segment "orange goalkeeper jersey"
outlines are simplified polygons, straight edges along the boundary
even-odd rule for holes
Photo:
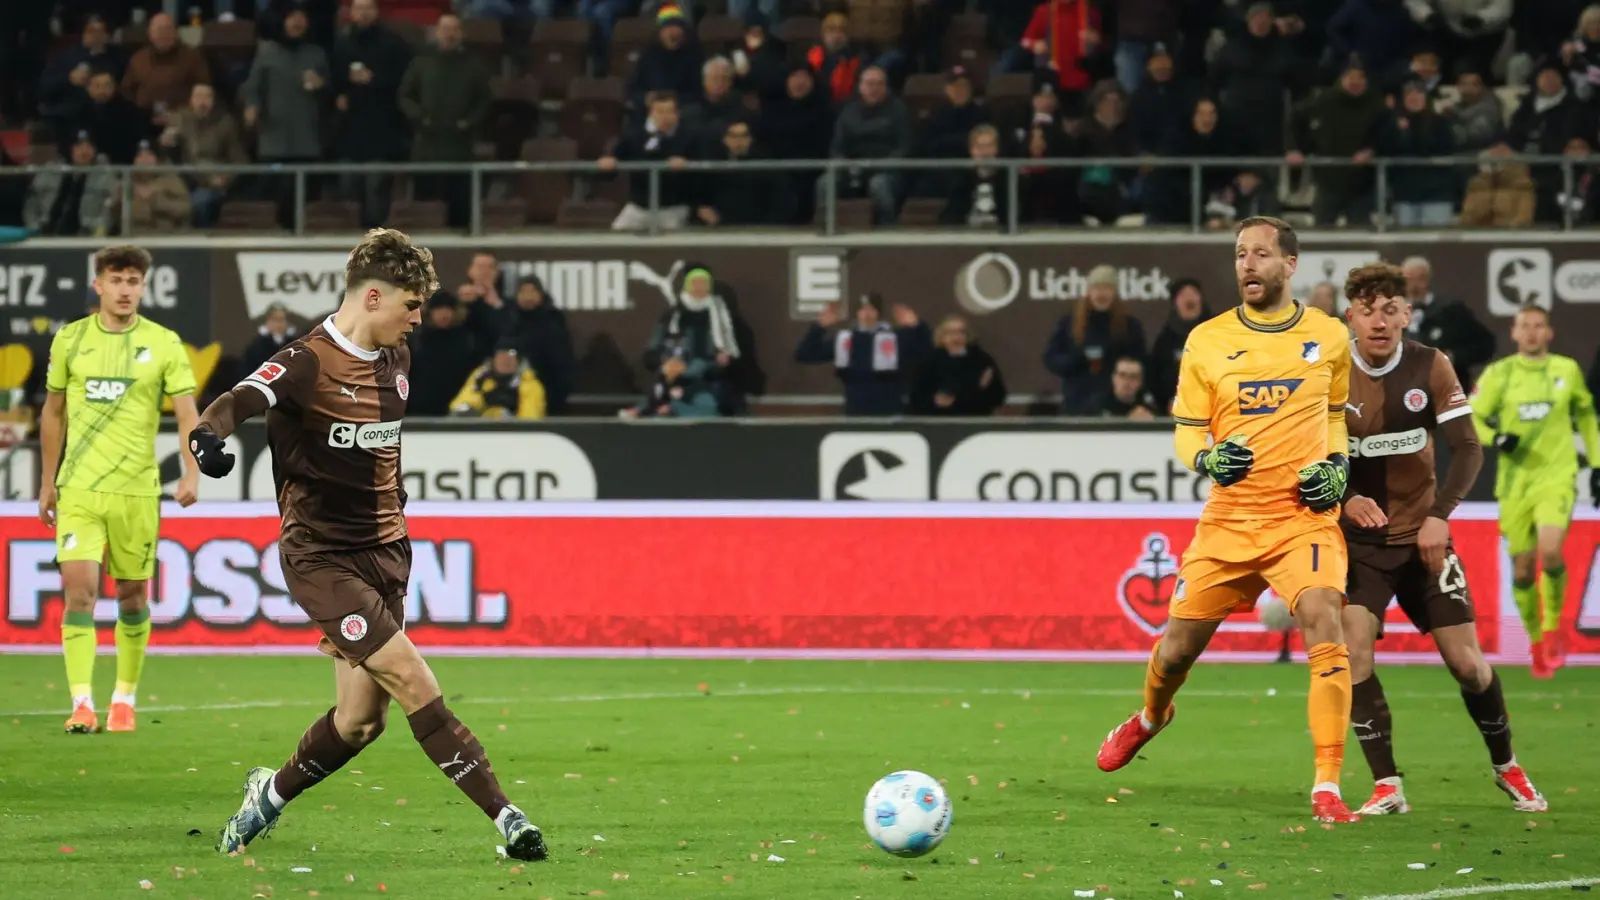
[[[1347,452],[1343,412],[1348,399],[1351,361],[1348,332],[1343,323],[1319,311],[1296,305],[1288,316],[1270,324],[1249,319],[1241,306],[1197,326],[1188,337],[1181,360],[1179,381],[1173,413],[1181,428],[1205,429],[1214,443],[1239,434],[1255,455],[1249,476],[1230,487],[1214,486],[1203,509],[1192,552],[1232,561],[1256,560],[1287,538],[1313,528],[1327,528],[1338,512],[1313,513],[1299,504],[1298,470],[1329,455],[1330,451]]]

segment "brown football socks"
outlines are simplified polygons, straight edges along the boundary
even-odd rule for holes
[[[499,785],[481,744],[472,732],[445,705],[441,696],[407,717],[415,738],[427,755],[451,781],[492,819],[496,819],[509,802]]]
[[[327,714],[311,725],[288,760],[275,774],[267,797],[279,810],[289,801],[324,780],[355,757],[361,748],[351,746],[338,733],[333,722],[335,709],[330,709]]]
[[[1380,681],[1374,673],[1363,681],[1354,684],[1352,688],[1351,719],[1356,738],[1371,770],[1374,781],[1398,776],[1392,741],[1392,715]]]
[[[1508,715],[1500,679],[1496,672],[1487,688],[1482,693],[1472,694],[1463,686],[1462,697],[1467,709],[1479,730],[1489,752],[1492,764],[1499,767],[1508,764],[1514,759]]]

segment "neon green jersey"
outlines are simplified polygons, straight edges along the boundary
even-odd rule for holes
[[[1519,440],[1514,452],[1498,457],[1495,496],[1500,499],[1520,496],[1536,488],[1573,487],[1579,466],[1573,433],[1581,435],[1590,462],[1600,466],[1600,434],[1593,395],[1587,390],[1579,364],[1569,357],[1554,355],[1532,360],[1519,354],[1496,361],[1484,370],[1473,392],[1471,404],[1480,438],[1487,448],[1498,434],[1516,435]]]
[[[131,328],[121,332],[108,331],[95,314],[65,325],[53,338],[46,384],[50,392],[66,394],[66,439],[56,482],[57,487],[142,496],[160,496],[161,484],[154,447],[163,396],[191,395],[197,389],[186,350],[177,334],[140,316]]]

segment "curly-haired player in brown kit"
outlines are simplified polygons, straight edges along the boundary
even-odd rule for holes
[[[225,477],[235,462],[223,445],[241,421],[265,412],[282,523],[278,550],[290,595],[323,632],[318,647],[335,659],[336,705],[310,726],[285,764],[277,770],[254,768],[247,775],[244,803],[222,830],[217,849],[233,853],[271,830],[286,804],[342,767],[383,732],[391,699],[403,709],[416,741],[440,771],[491,818],[505,840],[506,855],[522,860],[543,860],[548,854],[541,832],[503,793],[478,738],[447,708],[434,673],[402,628],[411,557],[399,467],[401,424],[409,391],[407,334],[420,324],[420,306],[438,287],[431,254],[397,231],[377,228],[349,255],[344,302],[322,324],[288,345],[206,409],[188,439],[200,470],[209,477]]]
[[[1359,811],[1362,815],[1402,814],[1409,810],[1394,757],[1391,713],[1373,665],[1374,642],[1383,636],[1383,615],[1393,597],[1418,629],[1433,636],[1441,656],[1460,685],[1463,699],[1488,748],[1496,783],[1522,811],[1544,811],[1548,806],[1514,756],[1501,681],[1485,658],[1477,640],[1473,608],[1463,567],[1451,545],[1448,518],[1477,477],[1484,457],[1467,399],[1444,353],[1404,338],[1411,312],[1400,267],[1375,262],[1352,270],[1346,282],[1347,316],[1354,333],[1350,395],[1346,418],[1349,430],[1351,474],[1341,522],[1349,549],[1348,604],[1342,615],[1352,668],[1352,725],[1375,780],[1374,794]],[[1435,437],[1441,435],[1452,451],[1444,483],[1437,484],[1434,462]]]

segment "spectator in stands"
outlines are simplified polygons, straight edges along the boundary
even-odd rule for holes
[[[683,117],[685,126],[699,135],[705,154],[716,153],[730,122],[753,116],[742,92],[735,88],[733,64],[725,57],[717,56],[706,61],[702,68],[702,88],[700,97],[684,106]]]
[[[910,389],[909,410],[913,415],[934,416],[989,416],[1005,404],[1007,390],[997,361],[980,346],[970,334],[967,322],[962,316],[953,315],[945,318],[934,332],[934,348],[918,369]]]
[[[608,59],[616,20],[623,16],[640,12],[640,5],[632,0],[577,0],[575,11],[577,17],[590,22],[593,30],[592,50],[602,72]],[[551,0],[540,0],[542,5]]]
[[[474,159],[474,143],[488,116],[492,98],[488,71],[478,56],[464,50],[461,20],[453,14],[444,14],[435,25],[435,50],[414,58],[400,81],[399,107],[413,127],[413,160],[420,162],[468,163]],[[418,194],[426,199],[443,200],[448,204],[450,227],[465,227],[470,214],[470,181],[465,175],[445,174],[417,176]]]
[[[535,373],[544,389],[548,413],[555,416],[564,413],[575,382],[575,360],[570,332],[564,314],[549,297],[542,282],[537,277],[529,276],[518,282],[514,307],[507,310],[507,333],[513,340],[522,359]]]
[[[421,328],[413,332],[410,338],[413,371],[429,373],[412,381],[406,411],[407,416],[444,416],[449,413],[451,402],[485,355],[472,332],[458,320],[459,300],[448,292],[440,290],[425,303],[425,317]]]
[[[1010,226],[1009,211],[1010,198],[1005,170],[991,166],[961,169],[956,175],[941,216],[941,224],[991,229],[1008,230]],[[990,124],[980,124],[972,129],[968,138],[968,156],[975,161],[993,161],[1000,156],[1000,140],[998,131]]]
[[[1536,194],[1533,178],[1527,165],[1504,160],[1514,152],[1506,143],[1500,142],[1480,154],[1480,172],[1469,179],[1463,201],[1460,222],[1461,227],[1486,228],[1525,228],[1533,223],[1536,206]]]
[[[1476,153],[1492,145],[1505,129],[1505,116],[1498,97],[1487,88],[1484,76],[1480,71],[1468,69],[1461,72],[1457,80],[1457,99],[1447,112],[1447,121],[1451,124],[1453,142],[1458,153]]]
[[[187,104],[193,85],[200,83],[211,83],[210,71],[200,50],[179,43],[176,23],[171,15],[163,12],[150,17],[147,29],[148,44],[135,52],[130,59],[121,86],[122,94],[142,110],[159,127],[166,127],[168,115]]]
[[[1492,65],[1504,40],[1513,10],[1514,0],[1405,0],[1416,22],[1438,42],[1445,58],[1452,66],[1465,66],[1485,71]]]
[[[398,162],[406,158],[409,130],[398,100],[399,87],[411,61],[411,50],[405,41],[378,20],[377,0],[354,0],[350,6],[351,28],[336,44],[331,68],[336,107],[342,115],[338,138],[339,156],[346,161],[360,163]],[[363,228],[379,227],[388,217],[393,179],[391,175],[381,174],[349,174],[341,176],[343,194],[361,202]]]
[[[1366,227],[1375,211],[1375,180],[1371,164],[1382,126],[1389,116],[1382,92],[1371,86],[1360,58],[1349,59],[1337,85],[1321,91],[1295,106],[1292,116],[1293,142],[1286,158],[1290,166],[1302,166],[1307,155],[1337,157],[1352,160],[1352,165],[1318,167],[1314,172],[1317,189],[1312,211],[1318,225],[1333,226],[1342,218],[1352,227]],[[1352,2],[1380,2],[1376,0],[1352,0]]]
[[[1380,134],[1378,147],[1380,154],[1397,162],[1389,168],[1389,189],[1394,202],[1394,213],[1399,227],[1443,228],[1452,225],[1457,197],[1457,173],[1447,167],[1402,164],[1401,160],[1453,155],[1455,148],[1449,122],[1435,113],[1424,85],[1412,80],[1402,89],[1400,100]]]
[[[24,206],[23,219],[25,227],[39,234],[53,236],[104,236],[112,232],[111,203],[119,188],[118,176],[100,167],[94,140],[89,131],[79,131],[67,157],[71,165],[51,168],[34,175]]]
[[[665,418],[710,418],[719,416],[717,399],[702,379],[691,374],[689,365],[681,355],[675,353],[662,360],[658,369],[659,374],[643,401],[638,406],[621,410],[618,415],[627,419],[660,417]]]
[[[192,88],[188,106],[174,114],[169,125],[161,131],[160,144],[179,161],[186,164],[241,165],[249,162],[236,122],[227,110],[217,105],[214,88],[208,84],[197,84]],[[215,224],[222,202],[235,176],[221,173],[200,173],[188,175],[195,227],[205,229]]]
[[[1116,359],[1112,371],[1110,391],[1105,395],[1098,414],[1102,417],[1135,420],[1150,420],[1154,418],[1158,402],[1145,385],[1144,364],[1139,357],[1125,356]]]
[[[1153,155],[1169,152],[1167,148],[1175,141],[1185,125],[1193,120],[1197,97],[1188,87],[1176,78],[1173,59],[1165,44],[1154,44],[1146,64],[1146,78],[1128,101],[1127,118],[1135,148],[1139,154]]]
[[[806,59],[817,79],[836,105],[850,102],[856,91],[856,87],[868,62],[863,49],[851,43],[848,33],[849,20],[845,13],[834,11],[824,17],[821,27],[821,42],[808,50]]]
[[[963,66],[955,66],[948,71],[944,88],[945,102],[933,111],[923,125],[919,145],[920,155],[930,158],[957,158],[968,154],[973,130],[980,125],[991,123],[991,117],[988,108],[975,102],[971,77]]]
[[[1444,82],[1439,53],[1429,44],[1424,44],[1413,51],[1409,68],[1401,77],[1394,91],[1395,95],[1409,83],[1415,82],[1420,84],[1431,104],[1439,100]],[[1468,64],[1466,68],[1473,68]]]
[[[1418,29],[1402,0],[1344,0],[1343,4],[1329,21],[1327,26],[1328,46],[1333,60],[1342,65],[1354,55],[1373,68],[1369,74],[1381,84],[1388,83],[1400,75],[1407,63]]]
[[[862,71],[858,96],[843,107],[835,123],[829,155],[834,159],[857,160],[904,159],[911,154],[914,136],[911,113],[902,101],[889,93],[886,73],[881,68],[871,66]],[[902,176],[894,170],[877,169],[869,170],[851,169],[838,174],[840,196],[867,196],[872,202],[874,224],[891,224],[896,221],[902,190]],[[826,176],[818,188],[826,190]]]
[[[1118,271],[1107,263],[1091,269],[1087,279],[1087,294],[1076,303],[1073,312],[1061,317],[1045,349],[1044,362],[1046,369],[1061,378],[1062,396],[1061,412],[1066,415],[1093,415],[1099,412],[1110,389],[1112,364],[1118,358],[1128,356],[1141,359],[1145,358],[1146,342],[1142,326],[1117,295]]]
[[[737,169],[709,173],[703,180],[696,217],[703,224],[713,226],[750,226],[787,224],[793,216],[793,194],[787,188],[781,172]],[[725,125],[719,146],[705,158],[733,162],[764,158],[765,154],[758,151],[753,139],[751,125],[743,119],[734,119]]]
[[[1324,281],[1315,285],[1306,303],[1308,307],[1319,309],[1326,314],[1332,316],[1338,314],[1340,305],[1338,293],[1340,288],[1333,283]]]
[[[1142,193],[1147,222],[1155,224],[1190,224],[1195,200],[1201,205],[1200,220],[1215,228],[1234,221],[1230,190],[1238,173],[1237,167],[1225,164],[1202,167],[1199,198],[1193,197],[1190,168],[1184,167],[1162,167],[1146,176],[1148,188]],[[1220,119],[1215,102],[1202,97],[1184,112],[1184,125],[1173,128],[1159,149],[1165,156],[1195,158],[1217,158],[1243,155],[1233,141],[1231,131],[1220,127]],[[1157,82],[1153,78],[1140,90],[1148,90]]]
[[[476,342],[478,362],[487,358],[510,325],[514,312],[500,294],[497,283],[499,273],[497,259],[491,252],[480,251],[472,255],[467,271],[467,281],[458,287],[455,298],[460,302],[456,313]]]
[[[685,272],[683,283],[676,302],[662,316],[654,328],[644,354],[644,364],[647,370],[659,370],[668,358],[680,358],[685,365],[687,376],[704,384],[718,396],[730,389],[731,370],[741,355],[733,316],[725,300],[717,293],[711,273],[706,268],[696,267]]]
[[[65,124],[75,118],[77,112],[89,102],[87,89],[91,75],[97,71],[110,73],[114,84],[123,77],[127,62],[122,46],[109,43],[109,32],[105,20],[96,14],[85,19],[79,44],[61,51],[49,64],[40,81],[40,111],[47,120]]]
[[[702,86],[702,67],[705,62],[704,54],[696,39],[691,35],[685,15],[679,5],[668,3],[657,12],[658,29],[657,40],[645,48],[640,55],[630,81],[629,90],[630,101],[637,111],[648,114],[648,96],[653,93],[669,92],[676,97],[680,107],[700,101]]]
[[[1496,349],[1495,336],[1464,303],[1447,301],[1436,296],[1431,285],[1431,265],[1425,257],[1413,256],[1402,262],[1402,271],[1406,280],[1406,293],[1412,309],[1411,321],[1407,328],[1408,336],[1442,351],[1453,365],[1459,383],[1470,391],[1474,380],[1474,369],[1491,361]]]
[[[769,23],[776,20],[753,12],[743,19],[746,26],[743,44],[731,53],[736,77],[735,84],[740,90],[759,97],[764,112],[769,101],[785,94],[785,83],[789,70],[784,43],[770,35]]]
[[[1511,120],[1506,141],[1514,152],[1532,155],[1557,155],[1563,152],[1571,138],[1595,133],[1595,119],[1567,87],[1563,65],[1556,59],[1546,59],[1537,64],[1534,89],[1526,94]],[[1563,180],[1559,166],[1534,166],[1532,173],[1537,192],[1536,220],[1551,223],[1561,220],[1557,198],[1563,187]]]
[[[1048,77],[1059,90],[1063,112],[1074,116],[1082,105],[1082,98],[1092,85],[1092,59],[1105,49],[1100,30],[1100,13],[1089,0],[1046,0],[1036,7],[1019,43],[1005,48],[996,67],[997,72],[1025,73],[1031,71]]]
[[[1076,185],[1077,174],[1073,169],[1040,165],[1022,167],[1019,174],[1020,219],[1026,223],[1076,225],[1083,221],[1077,202]],[[1067,137],[1048,113],[1035,113],[1035,119],[1026,132],[1023,145],[1023,155],[1028,159],[1043,162],[1071,156]],[[1047,83],[1040,90],[1053,90],[1053,86]]]
[[[1244,31],[1228,38],[1210,67],[1211,87],[1219,103],[1219,110],[1237,136],[1238,146],[1249,155],[1274,156],[1283,152],[1285,123],[1284,90],[1295,86],[1297,64],[1292,40],[1284,36],[1275,25],[1272,3],[1254,1],[1247,9]]]
[[[543,419],[546,414],[546,401],[544,388],[531,368],[521,359],[514,340],[506,337],[495,349],[492,358],[471,373],[451,403],[451,415],[493,419],[512,418],[523,420]]]
[[[1564,215],[1569,216],[1573,226],[1591,225],[1600,219],[1600,168],[1587,161],[1594,152],[1591,143],[1585,137],[1574,137],[1569,142],[1564,155],[1578,162],[1573,168],[1572,190],[1559,192],[1557,199],[1558,207]]]
[[[1076,134],[1079,154],[1093,158],[1133,158],[1137,153],[1132,132],[1126,121],[1126,97],[1117,81],[1108,79],[1095,86],[1087,103],[1092,115],[1079,122]],[[1093,166],[1082,170],[1078,185],[1078,196],[1086,214],[1108,226],[1135,208],[1132,191],[1138,172],[1136,167]]]
[[[1116,21],[1117,33],[1114,60],[1117,79],[1125,93],[1132,95],[1139,88],[1145,78],[1147,62],[1157,44],[1171,45],[1180,37],[1178,27],[1182,0],[1118,0]]]
[[[658,209],[650,210],[649,172],[636,171],[629,174],[629,200],[612,224],[614,230],[646,230],[652,227],[662,230],[675,230],[685,228],[696,200],[696,177],[684,171],[687,161],[697,155],[696,136],[688,129],[681,126],[677,98],[671,92],[656,92],[646,98],[648,117],[641,127],[628,130],[618,139],[611,152],[596,161],[602,172],[615,173],[618,161],[666,161],[672,171],[658,176]]]
[[[897,303],[891,312],[893,324],[881,320],[882,299],[876,295],[866,295],[858,306],[853,327],[834,329],[842,323],[838,307],[830,304],[807,330],[795,352],[795,361],[804,364],[832,364],[844,388],[844,411],[848,416],[893,416],[903,412],[907,377],[916,371],[932,349],[929,329],[907,305]]]
[[[117,94],[114,80],[110,72],[96,72],[90,76],[88,89],[89,103],[81,108],[64,137],[74,136],[81,131],[88,131],[97,149],[109,162],[125,165],[131,163],[140,142],[149,137],[149,118],[130,102]],[[63,156],[70,150],[70,145],[63,145]]]
[[[1005,140],[1007,155],[1026,155],[1032,129],[1036,126],[1042,126],[1059,134],[1065,134],[1059,106],[1059,90],[1051,80],[1035,77],[1029,110],[1019,112],[1007,121],[997,123]]]
[[[328,85],[329,65],[324,49],[307,41],[308,19],[303,9],[293,8],[284,17],[281,39],[260,42],[249,76],[241,90],[244,124],[256,132],[257,157],[259,162],[292,164],[317,161],[322,155],[322,145],[319,126],[322,94]],[[281,195],[282,184],[273,185],[273,193]]]
[[[1152,412],[1167,413],[1175,396],[1181,357],[1190,332],[1200,323],[1211,318],[1211,312],[1204,298],[1201,283],[1194,278],[1182,278],[1173,282],[1171,288],[1171,308],[1168,316],[1152,345],[1144,384],[1154,397]]]
[[[749,27],[755,22],[759,22],[763,25],[781,19],[781,3],[777,0],[729,0],[727,7],[729,16],[744,23]]]
[[[162,162],[149,142],[143,142],[134,158],[135,173],[131,175],[131,208],[128,222],[132,233],[143,235],[189,229],[192,222],[192,206],[187,187],[182,178],[175,172],[141,172],[136,169],[154,167]],[[120,219],[121,193],[112,202],[112,216]]]
[[[791,67],[785,81],[784,93],[776,98],[763,100],[762,114],[756,126],[762,142],[776,159],[807,160],[823,159],[828,155],[833,129],[833,114],[829,97],[806,64],[800,63]],[[789,224],[810,223],[816,204],[816,174],[812,171],[782,172],[778,177],[794,200],[794,212]]]
[[[290,322],[286,306],[274,301],[268,308],[255,337],[240,355],[242,369],[253,371],[268,360],[297,336],[297,330]]]

